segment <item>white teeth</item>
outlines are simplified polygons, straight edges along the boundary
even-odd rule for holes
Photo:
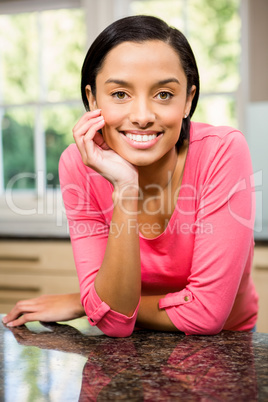
[[[136,135],[127,133],[126,136],[128,138],[134,141],[141,142],[145,142],[150,141],[156,138],[157,136],[156,134],[148,135]]]

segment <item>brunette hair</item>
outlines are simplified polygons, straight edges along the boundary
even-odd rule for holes
[[[197,87],[192,103],[189,115],[183,119],[181,131],[179,139],[176,145],[178,149],[185,139],[189,139],[190,124],[190,120],[196,108],[199,95],[199,75],[197,66],[193,52],[185,36],[177,29],[169,26],[161,19],[151,16],[138,15],[123,18],[116,21],[102,31],[92,44],[87,53],[82,67],[81,86],[82,99],[86,110],[90,110],[86,94],[86,86],[90,84],[93,95],[96,96],[96,77],[102,66],[106,56],[114,47],[124,42],[137,42],[139,43],[150,40],[160,40],[168,44],[175,50],[179,57],[183,69],[187,79],[187,94],[189,94],[193,84]]]

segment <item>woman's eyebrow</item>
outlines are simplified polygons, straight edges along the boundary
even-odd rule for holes
[[[107,84],[112,83],[120,85],[125,86],[129,85],[128,82],[124,81],[125,80],[111,78],[107,80],[106,79],[105,84]]]
[[[105,85],[106,84],[112,83],[124,86],[129,86],[130,84],[126,81],[119,79],[113,78],[109,78],[109,79],[105,81]],[[157,82],[156,82],[155,86],[159,85],[163,85],[174,82],[180,85],[180,83],[178,79],[176,78],[166,78],[168,79],[161,80]]]
[[[164,85],[172,82],[176,83],[180,85],[180,83],[178,79],[176,78],[169,78],[162,80],[157,83],[157,84],[162,85]]]

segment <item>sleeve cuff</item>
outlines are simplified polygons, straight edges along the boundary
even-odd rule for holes
[[[87,312],[88,320],[90,324],[94,326],[98,324],[98,323],[110,310],[110,309],[109,305],[100,299],[95,289],[94,283],[91,290],[90,300],[91,298],[91,307]]]
[[[95,289],[95,288],[94,284],[92,287],[91,294],[91,307],[92,307],[87,313],[89,323],[93,326],[97,325],[109,311],[111,316],[112,316],[123,323],[124,322],[130,322],[134,319],[137,314],[140,303],[140,299],[138,305],[133,314],[131,317],[125,316],[125,315],[115,311],[111,309],[109,305],[100,299]]]
[[[187,304],[192,302],[193,301],[193,297],[192,293],[188,290],[187,289],[183,289],[182,291],[174,293],[170,293],[168,294],[163,298],[159,300],[159,307],[160,309],[164,309],[169,307],[173,307]]]

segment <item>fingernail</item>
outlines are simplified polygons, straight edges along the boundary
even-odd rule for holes
[[[13,327],[13,323],[11,322],[9,323],[7,323],[6,326],[9,327]]]
[[[2,320],[3,323],[5,324],[7,320],[6,317],[3,317]]]

